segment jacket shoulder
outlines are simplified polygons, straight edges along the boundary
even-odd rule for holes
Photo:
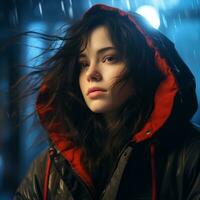
[[[22,181],[15,194],[14,200],[30,199],[42,199],[43,188],[45,175],[46,166],[48,155],[48,150],[44,150],[32,163],[28,172],[24,179]]]

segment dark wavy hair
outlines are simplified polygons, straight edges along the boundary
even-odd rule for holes
[[[120,16],[117,12],[102,10],[92,12],[88,12],[79,20],[75,22],[68,28],[64,37],[56,38],[62,41],[62,43],[55,54],[42,64],[46,69],[44,75],[44,79],[48,86],[48,100],[46,103],[53,104],[55,112],[49,118],[49,124],[59,120],[74,145],[83,149],[82,162],[85,167],[92,176],[95,185],[97,189],[97,193],[100,192],[107,180],[115,164],[117,156],[122,149],[128,142],[134,134],[140,130],[148,119],[154,107],[154,98],[155,92],[164,76],[158,68],[154,60],[154,50],[148,46],[143,35],[137,29],[128,18],[128,16]],[[127,69],[126,73],[116,84],[132,80],[132,86],[134,89],[134,93],[120,108],[117,119],[108,125],[101,114],[90,111],[85,102],[81,93],[79,85],[79,79],[80,67],[78,61],[79,55],[87,45],[88,38],[93,30],[99,26],[103,26],[107,28],[109,34],[113,44],[125,61]],[[76,130],[77,134],[69,134]]]

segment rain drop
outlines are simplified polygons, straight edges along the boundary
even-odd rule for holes
[[[41,3],[40,1],[38,5],[39,9],[39,12],[42,18],[43,15],[43,12]]]
[[[64,2],[61,0],[61,8],[64,14],[66,14]]]

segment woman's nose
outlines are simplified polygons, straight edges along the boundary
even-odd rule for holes
[[[102,78],[101,72],[99,70],[97,64],[93,65],[90,65],[86,74],[87,74],[87,80],[90,81],[100,81]]]

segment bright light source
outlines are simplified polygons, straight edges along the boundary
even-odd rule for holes
[[[153,7],[151,6],[145,5],[140,7],[135,11],[139,14],[146,18],[149,23],[155,28],[158,29],[160,25],[160,19],[158,11]]]

